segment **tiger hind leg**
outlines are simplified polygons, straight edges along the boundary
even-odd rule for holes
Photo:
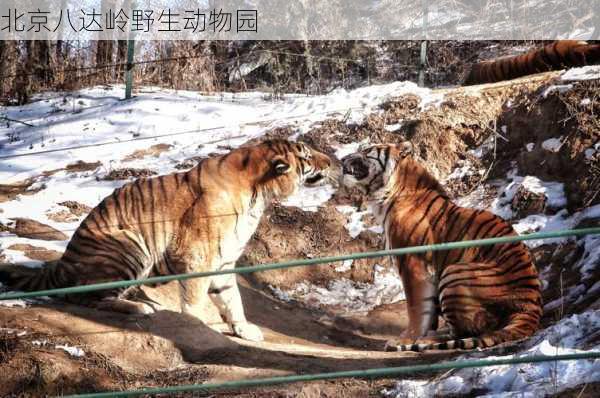
[[[503,269],[494,264],[480,263],[448,265],[443,273],[439,283],[441,313],[450,329],[453,339],[441,342],[433,342],[418,338],[414,343],[385,348],[392,351],[412,351],[485,348],[512,341],[523,339],[533,334],[537,328],[541,314],[541,305],[535,301],[521,300],[521,296],[525,296],[529,293],[528,288],[511,285],[499,280],[498,276]]]

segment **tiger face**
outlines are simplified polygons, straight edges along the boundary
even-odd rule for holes
[[[349,187],[356,187],[365,194],[370,194],[379,190],[387,185],[398,163],[412,153],[412,145],[409,141],[398,144],[379,144],[360,149],[358,152],[348,155],[342,159],[342,185]]]
[[[300,186],[314,187],[326,183],[330,176],[332,163],[330,157],[303,143],[278,140],[266,141],[260,148],[264,149],[256,154],[262,159],[266,167],[263,177],[263,182],[266,188],[271,190],[277,197],[282,198],[294,194]]]

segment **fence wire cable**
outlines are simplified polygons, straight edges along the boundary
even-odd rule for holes
[[[253,266],[243,266],[232,269],[161,276],[132,280],[123,280],[55,289],[27,292],[15,292],[0,294],[0,300],[7,300],[71,294],[78,294],[95,291],[113,289],[157,283],[165,283],[177,280],[184,280],[230,274],[243,274],[295,267],[337,262],[347,260],[392,256],[450,250],[531,240],[596,234],[600,234],[600,227],[593,227],[573,230],[563,230],[548,232],[535,233],[517,236],[508,236],[474,240],[451,242],[386,250],[350,254],[309,259],[299,259],[276,263],[270,263]]]
[[[411,365],[407,366],[345,371],[300,375],[294,375],[255,379],[239,380],[217,383],[196,384],[166,387],[146,388],[128,391],[102,392],[67,396],[63,398],[97,398],[120,397],[131,397],[150,394],[171,394],[185,392],[193,392],[208,393],[218,390],[247,388],[251,387],[268,386],[304,382],[331,380],[347,378],[365,378],[369,379],[394,377],[405,374],[411,374],[423,372],[433,372],[456,369],[477,368],[495,366],[550,362],[587,359],[594,360],[600,358],[600,352],[586,352],[582,353],[555,355],[556,356],[537,355],[518,358],[448,361],[435,364]]]
[[[10,159],[59,152],[103,146],[120,144],[132,142],[149,140],[195,133],[220,130],[237,127],[242,127],[256,124],[277,122],[281,120],[302,119],[310,117],[317,114],[333,114],[355,110],[364,110],[364,107],[347,107],[342,109],[335,109],[317,112],[313,112],[309,114],[282,116],[275,118],[261,119],[233,124],[210,127],[162,134],[144,137],[138,137],[124,140],[104,142],[52,149],[42,151],[30,152],[18,154],[0,156],[0,160]],[[229,139],[239,138],[241,137],[225,137],[217,141],[225,141]],[[210,142],[201,144],[210,144]]]

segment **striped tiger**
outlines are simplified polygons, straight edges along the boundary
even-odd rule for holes
[[[18,290],[33,291],[121,280],[141,279],[152,275],[164,275],[232,269],[249,239],[253,234],[266,207],[274,200],[284,198],[296,192],[301,185],[312,186],[322,184],[329,176],[331,161],[328,156],[300,142],[296,143],[283,140],[269,140],[254,146],[242,147],[224,155],[205,159],[191,170],[152,178],[139,179],[117,189],[90,212],[73,235],[61,259],[40,269],[9,265],[0,268],[0,282]],[[208,294],[234,333],[241,338],[258,341],[263,340],[260,329],[246,320],[235,275],[230,274],[207,278],[197,278],[180,281],[182,312],[194,315],[192,308]],[[81,295],[69,295],[66,300],[105,309],[128,313],[151,313],[154,309],[146,303],[130,299],[131,289],[124,288]]]
[[[464,81],[463,85],[471,85],[496,82],[513,79],[524,76],[548,71],[600,63],[600,44],[589,44],[585,41],[571,40],[559,40],[545,46],[520,55],[500,58],[473,64]]]
[[[397,256],[393,259],[400,273],[406,296],[409,321],[408,329],[402,334],[407,345],[388,344],[388,350],[470,349],[478,347],[484,348],[530,336],[537,330],[542,315],[541,284],[531,254],[522,242]],[[447,242],[516,235],[511,225],[489,211],[459,207],[451,201],[438,181],[417,161],[411,156],[412,146],[408,141],[397,145],[375,145],[343,158],[343,185],[357,188],[369,196],[376,216],[384,227],[387,249]],[[430,339],[438,327],[438,314],[443,317],[449,330],[449,334]]]

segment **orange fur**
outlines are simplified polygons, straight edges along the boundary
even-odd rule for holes
[[[275,199],[288,197],[302,184],[317,183],[325,177],[331,163],[329,157],[303,144],[279,140],[271,140],[258,145],[236,149],[225,155],[206,159],[189,171],[134,181],[117,189],[94,208],[77,229],[60,261],[41,269],[32,269],[10,266],[0,267],[0,281],[16,289],[30,291],[122,280],[140,279],[152,275],[164,275],[232,268],[257,226],[264,209]],[[245,322],[235,276],[187,279],[180,283],[184,308],[191,307],[210,292],[228,323]],[[129,312],[146,312],[139,304],[124,299],[127,288],[75,296],[70,298],[88,304],[97,304],[102,301],[117,309],[125,309]]]
[[[566,68],[595,64],[600,62],[600,44],[589,44],[585,41],[569,40],[560,40],[518,56],[506,57],[474,64],[465,79],[464,85],[470,85],[497,82],[537,73]]]
[[[542,313],[541,284],[529,250],[520,242],[401,256],[393,258],[400,272],[407,300],[409,327],[403,336],[413,341],[413,345],[403,345],[393,348],[401,350],[414,350],[487,347],[529,336],[537,330]],[[409,144],[374,146],[344,159],[344,178],[347,184],[356,186],[369,193],[375,201],[375,206],[385,230],[388,248],[394,248],[515,235],[512,225],[488,211],[459,207],[449,199],[437,181],[408,153]],[[437,329],[438,315],[443,316],[454,339],[435,343],[420,339]],[[378,172],[383,178],[377,179]]]

